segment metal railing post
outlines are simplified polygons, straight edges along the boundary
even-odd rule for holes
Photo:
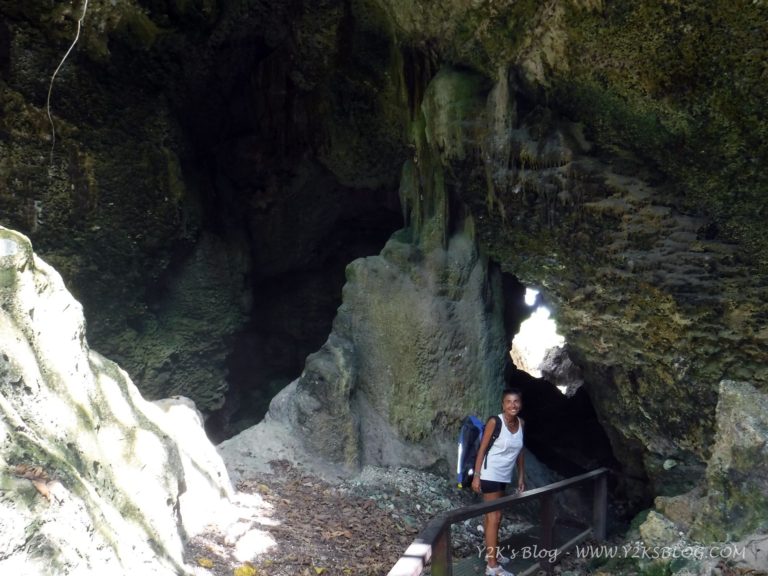
[[[594,479],[593,506],[593,522],[592,522],[594,538],[598,541],[602,541],[606,539],[607,519],[607,474],[603,473],[598,476]]]
[[[433,546],[432,563],[432,568],[431,572],[433,576],[452,576],[452,561],[451,540],[450,536],[451,532],[451,526],[449,523],[444,529],[440,531],[438,537]]]

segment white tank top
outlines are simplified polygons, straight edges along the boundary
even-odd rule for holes
[[[512,434],[504,423],[503,416],[499,414],[501,421],[501,431],[498,437],[488,452],[487,457],[487,468],[485,459],[481,465],[480,476],[481,480],[485,480],[508,483],[511,481],[512,472],[518,456],[523,448],[523,427],[521,422],[516,433]]]

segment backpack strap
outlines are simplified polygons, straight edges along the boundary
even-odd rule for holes
[[[502,424],[501,419],[497,414],[491,418],[489,418],[488,423],[492,420],[496,422],[490,439],[484,456],[484,468],[488,469],[487,468],[487,462],[488,454],[491,448],[500,434]]]

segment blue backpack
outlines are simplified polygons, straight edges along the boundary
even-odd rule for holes
[[[475,472],[475,463],[483,435],[485,425],[477,416],[469,415],[463,421],[459,433],[457,451],[457,481],[459,489],[470,488]],[[497,415],[492,417],[496,422],[493,432],[484,457],[484,466],[487,466],[487,453],[501,432],[501,420]]]

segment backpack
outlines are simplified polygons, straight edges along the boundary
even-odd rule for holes
[[[477,416],[471,415],[463,419],[459,434],[457,446],[457,481],[459,489],[470,488],[475,472],[474,468],[484,431],[485,425]],[[496,422],[485,456],[484,465],[487,466],[487,453],[501,432],[501,420],[497,415],[492,417]]]

